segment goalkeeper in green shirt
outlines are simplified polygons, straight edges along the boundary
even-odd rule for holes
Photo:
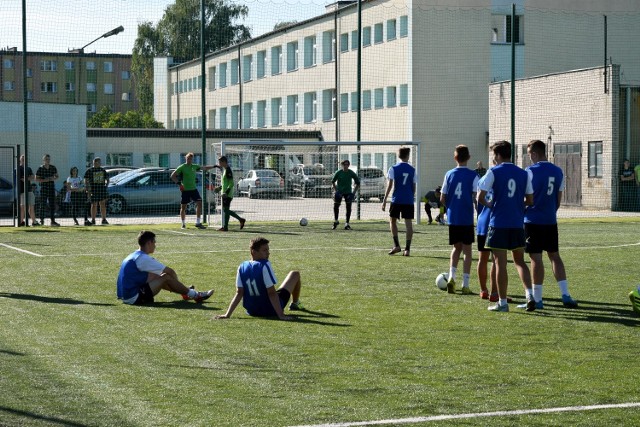
[[[216,188],[216,191],[221,193],[223,212],[223,226],[217,231],[228,231],[229,218],[232,217],[236,218],[240,224],[240,229],[243,229],[245,224],[246,220],[230,209],[230,205],[233,198],[235,185],[232,170],[229,166],[226,156],[221,156],[218,160],[218,165],[214,166],[222,170],[222,185]]]
[[[334,230],[336,229],[339,223],[338,219],[339,215],[339,210],[343,197],[346,205],[346,221],[344,229],[347,230],[351,230],[349,222],[351,217],[352,203],[354,199],[354,193],[358,191],[360,184],[360,180],[358,176],[353,170],[349,169],[350,163],[349,159],[341,162],[342,168],[336,171],[332,178],[332,187],[334,191],[334,222],[332,228]],[[355,182],[355,189],[352,189],[352,181]]]
[[[202,199],[197,188],[196,181],[196,172],[201,170],[206,171],[211,169],[215,166],[201,166],[193,163],[194,155],[191,151],[185,155],[186,162],[178,167],[171,175],[171,180],[180,186],[181,194],[181,200],[180,215],[182,223],[182,229],[186,229],[186,206],[192,201],[196,203],[196,222],[195,227],[202,229],[207,228],[201,223],[202,203]]]

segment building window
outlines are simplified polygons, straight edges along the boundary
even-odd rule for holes
[[[75,63],[72,61],[66,61],[65,60],[64,65],[65,70],[74,70],[75,66]]]
[[[374,108],[377,109],[382,109],[384,106],[384,102],[383,97],[384,99],[384,92],[383,88],[376,88],[374,91]]]
[[[124,80],[130,80],[130,71],[129,71],[126,70],[121,72],[121,79]]]
[[[88,83],[87,82],[86,87],[87,92],[96,92],[96,83]]]
[[[239,60],[237,59],[232,59],[230,62],[230,83],[231,85],[235,85],[239,83]]]
[[[220,129],[227,129],[228,125],[227,124],[227,107],[224,107],[220,109],[220,123],[219,125]]]
[[[374,44],[378,44],[383,42],[383,25],[382,23],[378,23],[374,25]]]
[[[105,84],[104,85],[104,94],[113,94],[113,84],[107,83]]]
[[[340,109],[341,113],[345,113],[349,111],[349,94],[347,93],[342,93],[340,99]]]
[[[106,165],[121,166],[132,166],[133,164],[132,159],[133,161],[133,153],[107,153],[106,158]]]
[[[209,77],[209,91],[214,91],[216,88],[216,81],[217,77],[216,72],[217,71],[215,66],[213,67],[209,67],[209,73],[208,71]]]
[[[87,105],[87,112],[90,113],[96,113],[97,109],[97,108],[96,104],[91,104]]]
[[[267,60],[266,50],[262,50],[257,52],[256,74],[257,78],[257,79],[264,78],[266,74]]]
[[[93,61],[87,61],[86,64],[86,70],[96,70],[96,63]]]
[[[316,37],[314,36],[309,36],[304,39],[304,67],[306,68],[311,67],[316,65],[317,50]]]
[[[514,41],[516,44],[521,43],[521,32],[520,34],[521,28],[521,16],[515,15],[514,36]],[[505,18],[506,34],[506,43],[511,43],[512,23],[512,16],[508,14]]]
[[[107,61],[103,63],[103,71],[106,73],[112,73],[113,71],[113,62],[109,61]]]
[[[40,62],[41,66],[41,68],[40,66],[41,71],[57,71],[57,61],[45,60]]]
[[[275,46],[271,48],[271,75],[277,75],[282,73],[282,46]]]
[[[588,142],[588,178],[603,178],[603,144],[601,140],[596,142]]]
[[[185,82],[185,91],[189,92],[189,91],[193,90],[193,80],[191,79],[187,79]]]
[[[353,30],[351,33],[351,48],[352,50],[356,50],[358,48],[359,44],[359,39],[358,32],[357,30]]]
[[[371,108],[371,90],[365,90],[363,91],[362,100],[362,106],[363,110],[370,110]]]
[[[363,28],[363,39],[362,43],[363,47],[370,46],[371,44],[371,27],[369,26]]]
[[[287,125],[298,124],[298,95],[288,95],[287,98]]]
[[[46,93],[56,93],[57,91],[57,83],[55,82],[41,82],[41,92]]]
[[[130,102],[131,100],[131,93],[129,92],[124,92],[121,97],[122,101],[126,102]]]
[[[231,106],[231,129],[238,129],[239,127],[239,119],[240,109],[239,105],[233,105],[235,106]]]
[[[31,68],[27,68],[27,70],[26,74],[27,78],[31,78],[33,76],[33,72]]]
[[[279,98],[272,98],[271,103],[271,124],[273,127],[282,125],[282,98],[278,97]]]
[[[3,83],[3,87],[5,91],[14,91],[15,89],[15,85],[14,81],[6,81]]]
[[[287,72],[291,72],[298,69],[298,43],[299,42],[296,41],[287,43]]]
[[[396,107],[396,94],[397,88],[394,86],[390,86],[386,88],[387,90],[387,107],[389,108]]]
[[[358,92],[351,92],[351,111],[353,112],[357,112],[359,107],[358,102]]]
[[[75,87],[73,82],[69,82],[65,83],[65,91],[68,92],[73,92],[75,91]]]
[[[209,121],[208,128],[210,129],[214,129],[216,128],[215,123],[216,125],[216,110],[214,109],[210,110],[209,109],[209,113],[208,117]]]
[[[304,94],[304,119],[305,123],[311,123],[317,121],[317,96],[316,92],[308,92]]]
[[[219,88],[225,88],[227,85],[227,63],[221,63],[219,66]]]
[[[15,61],[12,59],[4,59],[3,63],[5,69],[11,69],[15,68]]]
[[[400,37],[407,37],[408,35],[408,15],[404,15],[400,17]]]
[[[348,51],[349,49],[349,34],[347,33],[342,33],[340,37],[340,52],[343,53]]]
[[[244,82],[248,82],[252,80],[253,57],[253,56],[254,55],[250,54],[244,56],[242,65],[243,69],[242,68],[243,80]]]
[[[387,41],[388,41],[396,39],[396,19],[389,19],[391,20],[387,20]]]
[[[335,33],[334,31],[324,31],[323,34],[323,63],[331,62],[335,60],[336,40]]]
[[[323,120],[325,121],[336,120],[337,102],[337,94],[335,89],[328,89],[323,91]]]
[[[407,84],[403,84],[401,85],[400,86],[400,106],[407,106],[408,104],[408,86]]]
[[[252,128],[253,124],[253,102],[248,102],[243,104],[243,129],[248,129]]]
[[[261,100],[257,102],[257,121],[256,126],[259,128],[265,128],[266,126],[266,100]]]
[[[28,90],[27,93],[27,100],[33,100],[33,92],[32,90]]]

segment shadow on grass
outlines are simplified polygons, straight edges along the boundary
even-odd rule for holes
[[[0,353],[5,354],[16,356],[26,356],[26,354],[25,353],[17,352],[9,350],[6,350],[0,349]]]
[[[578,300],[578,308],[564,308],[561,298],[544,298],[544,310],[535,310],[535,313],[544,314],[569,320],[618,324],[626,326],[636,327],[640,326],[640,318],[633,311],[630,304],[615,304],[592,301]]]
[[[179,300],[174,301],[166,302],[155,302],[151,304],[143,305],[143,307],[156,308],[167,308],[187,310],[197,309],[200,310],[215,310],[220,309],[219,307],[211,306],[207,304],[202,304],[192,302],[194,301]]]
[[[0,298],[9,298],[29,301],[33,301],[37,302],[59,304],[76,305],[80,305],[87,304],[85,305],[104,306],[110,306],[115,305],[110,303],[95,303],[87,302],[70,298],[47,297],[45,296],[29,294],[22,294],[14,293],[0,292]]]
[[[32,419],[50,423],[57,425],[73,427],[84,427],[88,424],[84,424],[62,419],[60,418],[41,415],[31,412],[14,409],[0,406],[0,413],[3,412],[15,415],[20,417]]]

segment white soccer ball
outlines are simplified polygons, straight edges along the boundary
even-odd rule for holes
[[[308,224],[308,220],[304,217],[300,219],[299,224],[302,226],[307,226]]]
[[[448,273],[441,273],[436,277],[435,282],[436,286],[441,290],[447,290],[448,277]]]

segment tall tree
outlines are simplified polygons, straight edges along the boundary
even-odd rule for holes
[[[205,53],[210,53],[251,38],[249,28],[236,22],[245,18],[248,13],[248,7],[223,0],[177,0],[167,7],[162,18],[155,27],[149,22],[139,23],[137,36],[132,55],[132,71],[141,108],[144,113],[153,113],[153,58],[157,56],[171,56],[180,61],[192,60],[200,56],[200,1],[204,1],[205,17],[205,34],[204,41]]]
[[[155,120],[152,114],[147,113],[143,113],[139,111],[130,110],[123,114],[120,112],[114,113],[106,106],[105,106],[88,120],[87,127],[92,128],[163,128],[163,124]]]

